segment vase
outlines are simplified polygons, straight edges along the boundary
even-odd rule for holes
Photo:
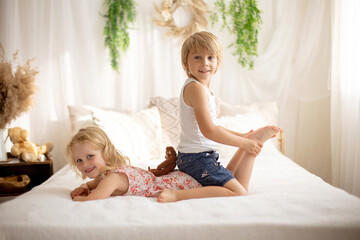
[[[0,162],[3,161],[7,161],[7,154],[5,146],[5,139],[7,135],[7,130],[5,129],[0,129]]]

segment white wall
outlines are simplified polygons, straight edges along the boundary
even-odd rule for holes
[[[99,106],[122,109],[128,107],[135,109],[145,104],[149,96],[173,97],[178,95],[179,88],[184,80],[184,75],[177,56],[180,48],[176,39],[163,37],[164,29],[151,23],[151,17],[154,12],[153,2],[138,0],[138,10],[137,27],[133,32],[132,44],[121,72],[116,76],[108,66],[106,52],[103,46],[102,25],[104,21],[99,14],[103,1],[36,1],[0,0],[0,40],[5,45],[8,56],[19,48],[21,62],[28,58],[36,58],[41,71],[36,81],[40,89],[35,99],[37,104],[31,109],[30,114],[17,119],[11,126],[20,126],[30,130],[30,140],[40,144],[49,141],[54,142],[55,171],[64,166],[63,153],[70,130],[66,104],[95,104]],[[224,65],[217,75],[218,86],[214,86],[219,97],[235,104],[281,99],[280,118],[280,125],[285,131],[285,150],[287,155],[303,166],[328,180],[330,165],[328,138],[329,111],[329,101],[323,100],[304,102],[289,98],[281,97],[286,92],[311,98],[315,95],[327,94],[326,87],[331,37],[330,30],[330,4],[326,1],[299,1],[263,0],[258,2],[264,11],[262,31],[260,35],[259,61],[255,71],[249,71],[241,67],[231,54],[232,50],[226,49]],[[230,40],[225,33],[215,30],[225,47]],[[100,87],[102,92],[109,93],[97,95]],[[324,18],[315,19],[318,15]],[[313,91],[320,88],[319,93]],[[170,67],[164,67],[168,62]],[[307,40],[312,40],[310,45]],[[160,0],[155,1],[160,4]]]
[[[316,175],[320,177],[326,182],[331,183],[331,157],[330,134],[330,97],[326,97],[317,101],[307,102],[300,101],[293,99],[289,99],[284,112],[280,117],[280,125],[284,128],[285,144],[285,155],[292,159],[301,166]]]

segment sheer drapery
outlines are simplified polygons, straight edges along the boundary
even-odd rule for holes
[[[332,62],[331,101],[331,137],[333,184],[338,186],[360,197],[360,99],[360,73],[359,64],[360,48],[359,44],[360,40],[360,17],[358,13],[360,9],[360,2],[355,0],[341,1],[333,0],[333,35]]]
[[[4,46],[8,57],[19,49],[19,63],[29,58],[36,58],[35,64],[39,66],[39,75],[37,80],[39,91],[36,96],[36,103],[29,114],[12,123],[30,129],[31,138],[34,142],[41,143],[51,140],[55,145],[54,155],[56,169],[63,165],[63,150],[70,132],[67,109],[67,105],[76,104],[85,104],[125,110],[138,110],[146,105],[148,97],[155,96],[171,97],[178,96],[179,90],[186,77],[180,63],[180,39],[164,36],[166,30],[154,24],[151,20],[155,12],[153,3],[160,5],[162,0],[150,1],[137,1],[137,16],[135,25],[130,34],[131,41],[129,50],[122,58],[120,72],[116,73],[110,68],[108,52],[104,47],[102,31],[105,21],[101,14],[105,12],[101,0],[88,1],[84,0],[71,1],[39,0],[26,1],[14,0],[0,0],[0,40]],[[259,54],[253,71],[241,67],[232,53],[232,49],[227,47],[233,40],[226,30],[221,31],[219,25],[209,26],[208,30],[219,36],[225,50],[224,61],[212,84],[213,91],[224,100],[235,104],[268,101],[280,101],[280,118],[287,120],[287,113],[283,106],[289,96],[306,101],[320,99],[329,95],[328,85],[330,42],[330,2],[325,0],[308,1],[304,0],[289,1],[285,0],[263,0],[258,2],[262,11],[263,23],[259,37]],[[190,17],[178,14],[176,21],[185,23]],[[215,0],[206,1],[211,10]],[[297,135],[296,123],[294,128],[285,131],[292,131]]]

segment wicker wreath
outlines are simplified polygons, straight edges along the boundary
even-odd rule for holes
[[[153,20],[157,25],[162,26],[169,30],[166,34],[166,36],[176,36],[174,37],[182,36],[184,39],[196,32],[207,28],[207,19],[205,15],[208,11],[206,3],[202,0],[163,0],[161,5],[161,9],[154,5],[157,12],[158,12],[157,17]],[[187,7],[191,10],[193,17],[191,22],[189,25],[182,27],[176,25],[173,18],[173,13],[180,7]]]

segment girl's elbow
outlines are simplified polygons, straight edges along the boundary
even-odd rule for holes
[[[203,128],[205,129],[201,129],[201,131],[204,136],[205,137],[209,139],[214,139],[212,138],[216,135],[214,130],[216,129],[213,128]]]

